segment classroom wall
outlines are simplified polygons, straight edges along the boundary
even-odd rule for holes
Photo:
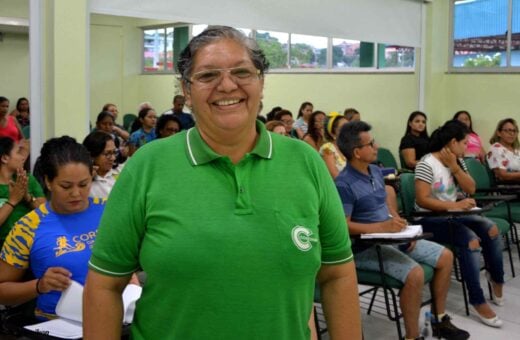
[[[380,145],[387,147],[396,153],[399,140],[404,131],[406,118],[410,112],[418,108],[418,74],[268,74],[265,81],[264,100],[264,114],[274,106],[283,106],[295,114],[301,102],[309,100],[314,103],[316,108],[327,112],[333,110],[340,111],[347,107],[355,107],[362,113],[362,117],[374,126],[374,134]],[[425,97],[425,110],[429,116],[429,131],[438,126],[459,109],[468,109],[473,116],[475,128],[484,140],[489,139],[499,118],[518,115],[515,89],[520,87],[520,74],[466,74],[448,73],[449,5],[448,1],[436,1],[428,5],[427,16],[426,74]],[[114,102],[119,106],[121,114],[118,120],[122,122],[122,115],[127,112],[136,112],[137,105],[144,101],[151,101],[159,114],[170,107],[172,96],[181,92],[178,83],[173,75],[141,75],[141,26],[150,25],[158,21],[100,15],[91,15],[90,119],[94,120],[102,105],[107,102]],[[0,95],[7,95],[13,103],[19,96],[28,96],[28,35],[5,34],[4,41],[0,43],[0,73],[2,77],[0,84]],[[0,16],[28,17],[28,0],[0,0]]]
[[[427,111],[435,117],[430,127],[436,127],[446,120],[451,118],[455,112],[464,109],[469,111],[473,118],[473,127],[481,137],[487,149],[488,142],[496,127],[498,120],[509,117],[519,120],[520,116],[518,93],[520,86],[520,73],[498,74],[474,74],[448,73],[449,15],[449,1],[434,1],[428,13],[428,30],[427,63],[428,67],[426,101]]]
[[[3,40],[0,40],[0,96],[4,96],[10,99],[10,110],[14,110],[18,97],[29,97],[29,63],[28,40],[28,34],[3,32]],[[0,0],[0,16],[5,17],[23,18],[28,19],[28,0]]]

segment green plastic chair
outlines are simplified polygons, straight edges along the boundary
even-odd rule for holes
[[[488,170],[486,166],[481,164],[477,159],[469,158],[464,160],[469,173],[475,182],[477,192],[475,196],[476,200],[483,199],[497,199],[497,205],[483,215],[497,222],[497,226],[500,230],[501,234],[505,237],[506,241],[505,249],[507,250],[510,258],[512,276],[516,277],[512,260],[510,239],[508,233],[511,235],[511,240],[518,239],[518,232],[514,223],[520,223],[520,202],[513,202],[506,199],[500,200],[505,197],[511,198],[511,195],[500,195],[501,189],[493,185],[493,174]],[[510,226],[506,228],[500,220],[505,220]],[[520,247],[519,242],[515,242],[520,257]]]
[[[133,123],[137,118],[137,115],[136,115],[132,113],[128,113],[123,116],[123,128],[124,126],[125,130],[130,131],[130,129]]]
[[[22,135],[23,135],[25,139],[30,139],[30,126],[28,125],[26,126],[25,126],[21,129]]]
[[[376,299],[376,295],[379,289],[383,289],[383,294],[385,302],[385,307],[387,316],[391,321],[395,322],[398,335],[398,339],[402,339],[402,333],[400,321],[402,314],[399,310],[398,299],[398,295],[395,291],[399,292],[403,287],[403,283],[389,276],[378,271],[373,271],[356,269],[357,274],[358,284],[371,287],[359,292],[359,296],[363,296],[367,294],[372,294],[369,305],[367,309],[367,315],[371,314]],[[430,285],[430,298],[422,302],[421,307],[434,302],[434,293],[431,285],[434,274],[434,268],[425,264],[421,264],[424,275],[424,283]],[[320,327],[316,308],[315,310],[315,318],[316,330],[318,335],[318,339],[321,339],[321,335],[328,330]],[[315,286],[314,303],[321,303],[321,294],[318,285]]]
[[[392,168],[397,169],[399,168],[396,160],[392,153],[391,154],[390,150],[385,148],[379,147],[377,157],[378,163],[382,164],[385,168]]]

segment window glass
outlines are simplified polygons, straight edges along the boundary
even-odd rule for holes
[[[507,66],[507,40],[509,0],[462,0],[460,1],[454,1],[453,36],[454,43],[453,66],[458,67],[472,68],[477,67],[481,68]]]
[[[344,39],[336,38],[332,38],[332,66],[334,69],[338,69],[356,67],[360,67],[360,41]]]
[[[398,68],[402,67],[406,68],[410,68],[414,67],[414,59],[415,55],[413,47],[407,47],[403,46],[393,45],[379,44],[380,48],[382,48],[382,54],[378,57],[380,57],[379,68]]]
[[[290,59],[290,68],[327,68],[327,48],[328,38],[323,37],[295,34],[291,34]]]
[[[164,70],[165,55],[164,51],[165,35],[165,31],[164,27],[159,29],[150,29],[144,30],[144,72],[151,72],[160,71]]]
[[[512,34],[511,57],[511,66],[520,66],[520,0],[513,0],[512,19]]]
[[[270,64],[270,69],[284,69],[288,68],[288,54],[289,34],[270,31],[265,31],[258,30],[256,33],[256,40],[260,48],[261,48]]]
[[[195,24],[197,25],[192,25],[192,35],[193,37],[198,35],[208,27],[208,25],[202,24]]]

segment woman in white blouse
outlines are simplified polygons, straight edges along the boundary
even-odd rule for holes
[[[520,182],[520,143],[518,137],[519,128],[516,121],[511,118],[506,118],[499,122],[493,136],[490,140],[491,147],[487,155],[487,161],[489,166],[493,171],[497,179],[501,181],[516,182]]]

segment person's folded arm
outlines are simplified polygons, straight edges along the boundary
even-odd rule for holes
[[[416,156],[416,152],[414,148],[405,148],[407,149],[402,149],[401,152],[404,162],[405,160],[406,167],[411,168],[409,169],[414,169],[417,164]]]
[[[495,175],[498,180],[507,182],[508,181],[514,182],[516,181],[520,181],[520,172],[509,172],[505,169],[495,168],[493,171]]]
[[[130,280],[131,275],[118,277],[105,275],[92,270],[89,270],[84,290],[83,299],[83,335],[85,340],[114,339],[121,339],[121,333],[123,314],[122,292]]]

